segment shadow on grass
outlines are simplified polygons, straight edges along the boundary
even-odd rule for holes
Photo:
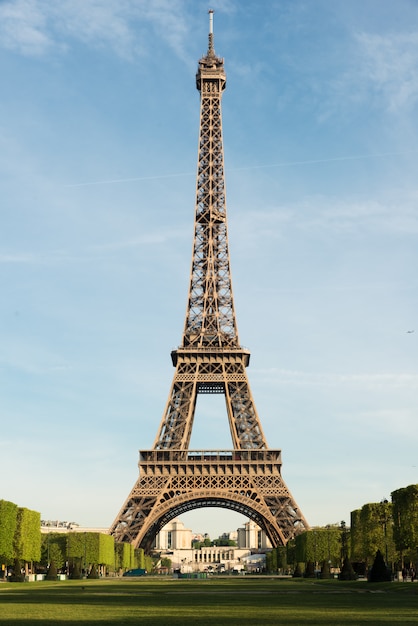
[[[110,626],[122,625],[184,626],[185,621],[200,626],[278,625],[297,626],[301,624],[343,626],[409,624],[417,624],[418,600],[417,596],[418,586],[392,583],[374,585],[359,582],[345,583],[338,581],[284,581],[267,577],[260,579],[213,579],[205,581],[194,581],[150,578],[127,582],[123,580],[71,581],[48,583],[0,584],[0,624],[11,626],[49,626]]]

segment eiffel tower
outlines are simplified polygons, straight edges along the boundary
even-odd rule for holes
[[[182,344],[170,354],[175,371],[167,403],[152,450],[140,451],[139,477],[109,531],[117,541],[126,541],[149,552],[158,533],[171,519],[186,512],[203,507],[220,507],[238,512],[253,520],[264,530],[273,546],[284,545],[299,532],[310,528],[281,477],[281,451],[268,447],[251,393],[246,371],[251,355],[239,342],[233,301],[228,244],[222,130],[221,98],[226,85],[225,62],[214,53],[213,11],[209,11],[209,40],[207,54],[199,61],[196,82],[200,95],[200,132],[198,152],[194,241],[188,301]],[[193,450],[189,448],[198,394],[224,394],[233,446],[232,450]]]

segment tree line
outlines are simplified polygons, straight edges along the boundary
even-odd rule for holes
[[[390,501],[384,500],[378,503],[368,503],[350,513],[350,528],[344,523],[313,528],[298,535],[284,546],[276,547],[266,554],[266,568],[268,572],[290,572],[296,575],[317,575],[327,577],[337,571],[342,576],[367,575],[379,554],[388,573],[417,568],[418,562],[418,483],[392,492]],[[30,573],[50,573],[53,578],[59,571],[75,578],[85,575],[95,576],[122,572],[128,569],[139,568],[151,571],[153,565],[151,557],[144,554],[143,549],[134,549],[131,544],[115,542],[113,536],[96,532],[41,533],[40,513],[18,506],[11,502],[0,499],[0,577],[5,577],[12,566],[14,576],[18,577]]]
[[[58,573],[64,573],[72,578],[103,576],[112,573],[121,573],[129,569],[139,568],[152,571],[152,558],[146,555],[142,549],[134,549],[131,544],[115,542],[114,537],[105,533],[93,532],[55,532],[41,533],[40,513],[25,508],[21,508],[9,501],[0,500],[0,577],[5,577],[10,573],[10,579],[18,581],[30,573],[42,573],[54,579]]]
[[[391,501],[385,500],[378,503],[364,504],[360,509],[350,512],[350,528],[344,523],[313,528],[298,535],[284,547],[277,547],[266,555],[266,567],[268,572],[285,571],[298,575],[328,577],[335,571],[341,574],[346,567],[346,576],[369,575],[378,554],[384,563],[388,576],[406,569],[416,570],[418,562],[418,485],[410,485],[391,493]]]

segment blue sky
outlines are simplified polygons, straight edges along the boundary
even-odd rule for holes
[[[0,264],[0,343],[1,497],[41,512],[43,518],[74,521],[87,526],[110,526],[137,478],[137,450],[152,447],[174,373],[169,352],[181,342],[191,259],[200,97],[195,87],[196,62],[207,50],[208,8],[214,8],[215,51],[225,59],[228,85],[222,101],[230,247],[235,302],[241,343],[251,349],[250,384],[269,447],[283,449],[283,477],[311,525],[349,521],[350,510],[389,497],[392,490],[417,482],[418,416],[417,312],[418,224],[418,4],[411,0],[270,0],[222,1],[162,0],[3,0],[0,4],[0,171],[1,199]],[[198,448],[231,448],[223,398],[199,399],[191,446]],[[237,527],[244,518],[208,509],[184,516],[185,525],[214,536]]]

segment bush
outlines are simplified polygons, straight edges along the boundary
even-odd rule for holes
[[[368,582],[386,582],[391,580],[390,572],[386,566],[382,553],[378,550],[375,557],[372,567],[369,574]]]
[[[81,569],[80,564],[77,559],[77,561],[72,562],[70,565],[69,578],[73,580],[80,580],[82,577]]]
[[[344,559],[342,568],[339,577],[340,580],[345,580],[343,581],[352,580],[356,580],[357,577],[354,570],[350,560],[347,556]]]
[[[45,580],[57,580],[57,569],[54,561],[51,561],[46,575]]]

